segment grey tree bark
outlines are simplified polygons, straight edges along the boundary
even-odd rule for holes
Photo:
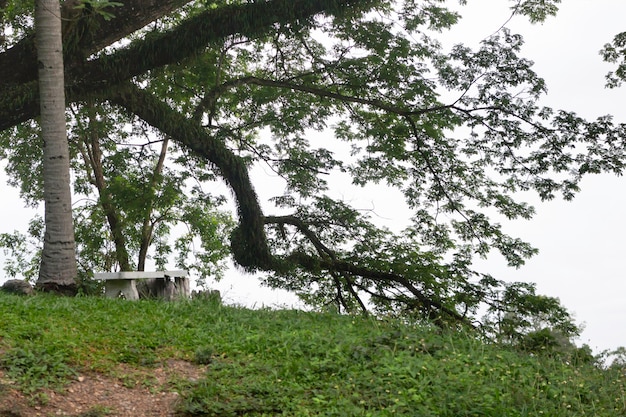
[[[44,243],[37,287],[45,291],[69,294],[75,293],[76,287],[77,268],[72,213],[70,182],[70,166],[65,114],[64,69],[63,62],[61,12],[59,0],[37,0],[35,14],[36,43],[38,62],[39,88],[41,116],[40,121],[44,149],[43,174],[45,209],[45,228]]]

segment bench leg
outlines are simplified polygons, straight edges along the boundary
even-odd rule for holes
[[[186,277],[175,277],[175,282],[179,298],[187,299],[191,297],[189,279]]]
[[[190,298],[189,283],[188,279],[185,277],[169,277],[165,279],[163,291],[163,299],[170,301],[180,299],[186,299]]]
[[[135,280],[131,279],[122,279],[118,280],[107,280],[105,283],[105,296],[111,298],[118,298],[122,294],[126,300],[135,300],[139,299],[139,297],[135,282]]]

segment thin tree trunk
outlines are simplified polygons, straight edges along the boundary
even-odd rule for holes
[[[45,229],[43,250],[37,286],[43,290],[68,294],[76,293],[77,264],[76,259],[71,200],[69,151],[67,138],[65,112],[64,75],[60,11],[59,0],[37,0],[35,14],[36,41],[38,58],[39,84],[41,116],[40,121],[44,148],[43,163],[43,178],[45,209]]]
[[[132,270],[127,249],[127,243],[123,231],[121,216],[113,202],[104,177],[104,173],[102,163],[102,154],[97,129],[94,125],[95,115],[93,103],[89,102],[88,107],[90,124],[87,129],[89,137],[84,139],[88,149],[89,163],[93,171],[94,183],[98,191],[99,195],[100,204],[106,216],[115,246],[115,255],[121,271],[130,271]]]
[[[149,199],[149,203],[146,211],[142,228],[142,235],[138,260],[138,264],[137,271],[145,271],[145,263],[149,247],[151,243],[154,226],[151,217],[156,196],[156,189],[159,184],[168,147],[169,139],[166,135],[163,141],[159,158],[154,170],[151,182],[149,187],[150,193],[148,197]]]

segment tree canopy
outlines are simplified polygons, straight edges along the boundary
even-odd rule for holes
[[[519,190],[534,190],[545,200],[560,195],[571,200],[584,174],[603,172],[623,173],[625,127],[606,115],[590,122],[571,112],[544,107],[538,104],[547,87],[528,59],[519,56],[523,38],[503,28],[474,49],[462,44],[445,51],[436,37],[461,18],[439,0],[404,0],[130,1],[121,2],[82,0],[63,3],[67,102],[78,113],[94,107],[118,120],[110,128],[122,133],[125,123],[144,123],[153,134],[173,142],[191,170],[221,179],[230,189],[237,205],[237,222],[229,237],[232,256],[241,269],[264,272],[266,284],[291,290],[316,306],[332,304],[345,311],[374,310],[449,322],[476,323],[486,310],[494,318],[506,313],[526,316],[534,311],[555,312],[548,320],[570,320],[563,308],[536,295],[533,286],[508,284],[472,270],[472,259],[497,249],[514,268],[537,251],[529,244],[509,235],[490,217],[530,218],[535,210],[514,197]],[[4,131],[6,159],[37,147],[6,146],[12,140],[31,145],[34,137],[20,134],[38,115],[36,62],[28,1],[0,1],[7,42],[0,55],[0,130]],[[410,226],[399,234],[376,226],[369,214],[329,196],[328,177],[347,174],[355,185],[383,184],[401,191],[413,215]],[[287,186],[271,200],[278,214],[267,213],[257,195],[249,170],[261,163],[285,179]],[[559,1],[511,1],[512,11],[538,22],[555,13]],[[110,158],[133,159],[114,146]],[[138,225],[139,219],[126,212],[124,220]],[[327,140],[320,140],[312,131],[327,131]],[[101,134],[95,139],[103,148],[108,140]],[[110,202],[120,204],[120,195],[110,195]],[[212,198],[201,192],[199,199]]]

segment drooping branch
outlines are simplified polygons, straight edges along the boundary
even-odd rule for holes
[[[221,176],[231,188],[237,202],[240,224],[233,234],[232,238],[233,254],[240,265],[250,269],[271,269],[274,263],[265,236],[262,211],[248,174],[248,168],[243,160],[236,155],[219,140],[210,134],[197,123],[193,122],[147,92],[129,83],[125,89],[111,98],[111,102],[124,108],[132,114],[136,115],[168,136],[209,161],[217,168]]]
[[[466,322],[465,318],[436,299],[431,298],[418,289],[410,279],[399,274],[371,269],[338,258],[303,221],[294,216],[274,216],[264,217],[257,198],[248,175],[248,166],[219,140],[211,135],[201,126],[187,118],[146,92],[133,85],[129,85],[124,91],[119,93],[111,101],[141,118],[161,131],[208,160],[216,166],[220,174],[231,188],[237,201],[240,224],[232,236],[233,254],[237,262],[242,266],[249,269],[276,270],[288,265],[295,266],[311,271],[325,270],[338,276],[356,277],[400,285],[412,295],[415,306],[432,312],[435,311],[457,321]],[[288,224],[296,227],[317,249],[320,256],[313,256],[299,252],[290,254],[282,263],[276,259],[269,250],[264,229],[264,224]],[[349,280],[345,283],[351,287],[355,284],[353,280]]]

